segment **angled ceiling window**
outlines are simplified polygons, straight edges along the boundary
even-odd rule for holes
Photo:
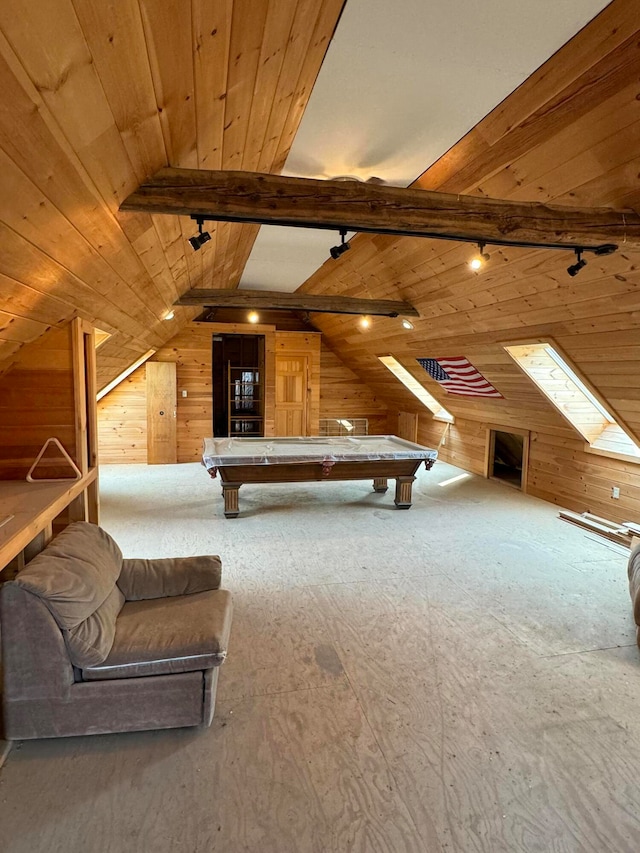
[[[550,343],[543,342],[531,344],[508,346],[503,347],[507,352],[568,421],[584,438],[593,450],[640,459],[640,448],[621,426],[560,353]]]
[[[421,401],[421,403],[431,411],[435,419],[452,423],[454,422],[454,416],[450,413],[421,385],[419,381],[392,356],[378,356],[379,360],[394,374],[399,381]]]

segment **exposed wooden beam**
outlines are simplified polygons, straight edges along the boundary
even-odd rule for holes
[[[336,230],[343,228],[353,231],[454,239],[498,245],[524,244],[528,246],[592,248],[610,243],[623,243],[630,248],[640,248],[640,215],[632,211],[547,205],[534,202],[517,202],[441,193],[418,189],[373,185],[349,181],[327,181],[234,171],[217,171],[165,168],[141,186],[122,203],[121,210],[188,215],[214,220],[261,223]]]
[[[267,310],[272,309],[298,310],[316,313],[353,314],[377,316],[419,316],[419,312],[411,304],[401,301],[360,299],[340,296],[321,296],[305,294],[247,290],[215,290],[193,289],[186,292],[174,305],[187,306],[201,305],[212,307],[255,309]]]

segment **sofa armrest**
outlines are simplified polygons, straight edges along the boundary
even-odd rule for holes
[[[640,544],[631,551],[628,563],[628,568],[629,590],[633,606],[634,620],[637,626],[640,627]],[[640,632],[637,639],[640,645]]]
[[[126,600],[131,601],[184,595],[218,589],[221,582],[221,559],[217,556],[207,555],[187,557],[159,559],[124,559],[117,583]]]

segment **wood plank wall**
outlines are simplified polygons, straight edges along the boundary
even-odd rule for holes
[[[143,364],[98,402],[98,435],[99,457],[101,463],[147,463],[147,417],[146,394],[146,368]]]
[[[529,458],[527,493],[533,496],[579,512],[589,512],[619,522],[640,520],[640,496],[638,464],[607,457],[585,450],[585,442],[574,437],[569,429],[565,436],[538,431],[531,431]],[[487,430],[499,428],[500,424],[458,418],[450,427],[422,414],[419,423],[418,439],[420,443],[439,449],[440,459],[482,476],[486,473]],[[613,499],[611,495],[612,486],[620,487],[620,499]],[[508,432],[510,425],[502,427]]]
[[[213,331],[200,324],[193,324],[178,333],[167,346],[160,349],[150,360],[155,361],[174,361],[177,367],[177,462],[201,461],[202,439],[212,433],[212,337]],[[188,393],[186,399],[182,395],[184,390]]]
[[[369,434],[385,434],[388,430],[388,409],[386,403],[378,396],[330,349],[323,343],[321,353],[320,418],[368,418]]]
[[[217,324],[193,324],[179,333],[152,357],[151,361],[175,362],[177,366],[177,462],[200,461],[203,437],[210,435],[212,430],[212,335],[219,331]],[[142,365],[101,400],[98,405],[98,415],[100,462],[105,463],[139,463],[147,461],[147,426],[146,365]],[[228,332],[244,333],[245,327],[232,326]]]
[[[24,479],[42,446],[49,437],[57,437],[72,458],[76,458],[76,415],[74,405],[74,384],[71,324],[62,329],[51,329],[37,340],[22,348],[17,364],[0,376],[0,479]],[[39,475],[56,476],[69,476],[68,465],[62,468],[43,459]]]
[[[277,346],[280,352],[304,350],[307,346],[311,352],[313,395],[312,417],[317,428],[318,417],[365,417],[369,419],[370,432],[387,432],[387,408],[334,353],[319,344],[319,334],[275,332],[273,328],[235,324],[195,323],[181,332],[153,356],[152,360],[176,361],[178,394],[177,401],[178,462],[199,461],[203,437],[211,433],[212,414],[211,401],[211,338],[214,333],[264,333],[272,342],[267,345],[267,361],[272,361]],[[143,364],[98,403],[99,449],[101,463],[146,463],[146,395],[145,368]],[[274,378],[268,379],[265,416],[266,427],[273,431]],[[273,366],[266,375],[275,375]],[[187,398],[182,397],[182,390],[187,391]]]

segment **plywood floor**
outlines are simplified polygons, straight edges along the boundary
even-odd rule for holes
[[[416,481],[414,507],[406,513],[393,508],[392,491],[378,496],[364,483],[242,488],[240,519],[224,520],[220,493],[199,465],[107,467],[101,474],[103,523],[130,557],[217,552],[224,558],[225,585],[234,592],[236,609],[229,658],[222,671],[215,719],[210,730],[181,730],[23,743],[13,750],[0,776],[0,848],[7,853],[241,853],[345,853],[534,853],[637,853],[640,846],[640,655],[634,641],[623,550],[556,519],[555,507],[471,475],[444,487],[439,484],[461,471],[440,463]]]

